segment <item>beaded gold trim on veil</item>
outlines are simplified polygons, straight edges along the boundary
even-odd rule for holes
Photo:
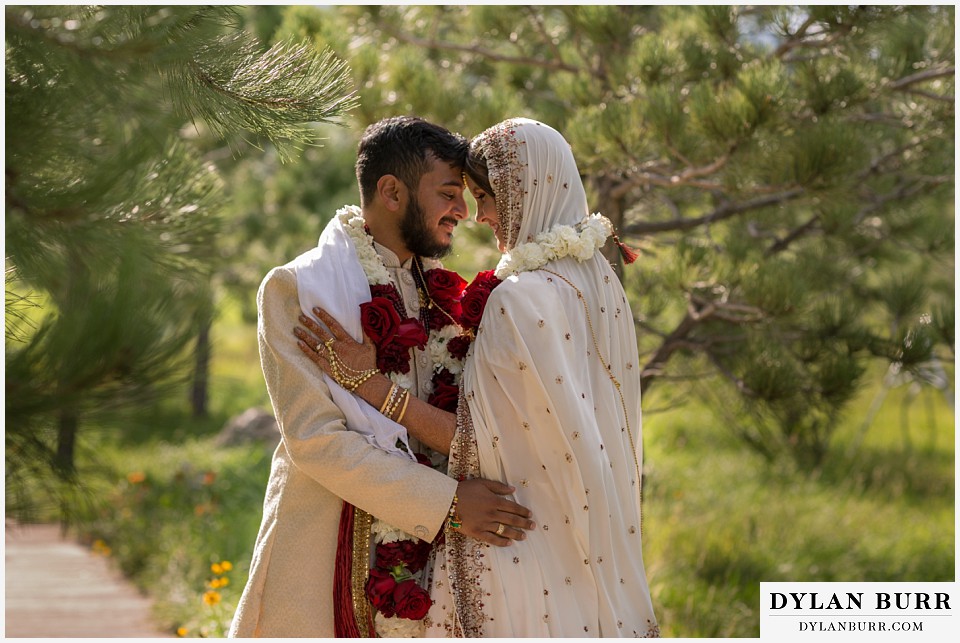
[[[517,243],[522,220],[524,191],[522,181],[522,166],[520,155],[520,142],[515,136],[518,120],[507,120],[488,129],[478,136],[474,145],[487,161],[490,184],[494,191],[497,211],[501,226],[507,232],[506,247],[511,248]]]
[[[453,637],[482,637],[485,618],[480,578],[483,568],[482,556],[485,545],[480,541],[464,536],[459,530],[451,528],[448,522],[445,532],[447,547],[447,562],[450,587],[454,602]],[[459,481],[479,477],[480,467],[476,436],[466,396],[461,381],[457,410],[457,429],[450,448],[448,474]]]

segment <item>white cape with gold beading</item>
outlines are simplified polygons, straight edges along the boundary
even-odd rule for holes
[[[639,391],[637,349],[630,319],[622,289],[606,262],[598,255],[590,272],[569,257],[545,266],[570,280],[576,289],[549,271],[527,272],[506,281],[493,291],[463,377],[463,400],[469,413],[462,412],[451,455],[451,474],[479,475],[513,484],[517,489],[513,499],[532,510],[537,526],[524,540],[503,548],[485,545],[447,530],[447,544],[437,555],[431,597],[435,600],[426,636],[642,637],[659,635],[642,560],[639,464],[642,460],[639,395],[621,400],[607,371],[597,357],[596,346],[624,391]],[[588,295],[593,334],[576,290]]]

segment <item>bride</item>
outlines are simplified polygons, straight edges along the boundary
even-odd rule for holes
[[[463,367],[456,416],[412,398],[401,422],[413,436],[425,435],[449,449],[448,474],[458,479],[482,477],[514,483],[515,501],[532,509],[538,526],[509,547],[494,547],[463,535],[457,528],[456,500],[432,568],[425,636],[544,637],[659,637],[642,557],[640,492],[642,459],[639,366],[633,318],[621,284],[599,250],[614,230],[606,217],[589,213],[586,196],[570,146],[555,129],[536,121],[517,117],[490,127],[471,142],[465,181],[477,203],[477,221],[492,226],[503,256]],[[331,317],[319,313],[333,334],[306,320],[313,337],[298,331],[301,349],[330,375],[331,358],[356,370],[368,369],[375,359],[369,342],[355,343]],[[384,385],[373,382],[354,391],[376,408],[384,402]],[[500,536],[515,528],[496,522],[489,529]]]

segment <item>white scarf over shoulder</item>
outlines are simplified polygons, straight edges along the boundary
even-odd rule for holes
[[[358,259],[353,240],[345,230],[339,216],[334,216],[321,234],[317,247],[303,254],[293,262],[297,277],[298,294],[301,308],[305,315],[314,318],[313,307],[319,307],[330,313],[356,341],[362,341],[362,330],[360,320],[360,305],[371,300],[370,289],[365,272]],[[361,398],[337,385],[328,375],[322,374],[334,401],[344,414],[348,428],[362,434],[373,444],[385,451],[412,459],[406,428],[385,417]],[[398,439],[408,448],[406,452],[396,446]]]

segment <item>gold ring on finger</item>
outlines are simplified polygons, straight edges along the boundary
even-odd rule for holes
[[[503,523],[499,523],[496,531],[496,535],[501,536],[503,535],[505,529],[505,525]]]

